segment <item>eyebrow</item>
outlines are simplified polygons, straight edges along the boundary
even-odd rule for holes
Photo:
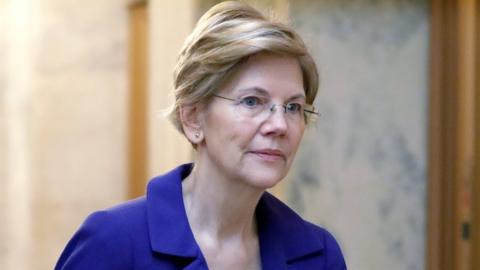
[[[270,96],[269,92],[263,88],[254,86],[255,87],[251,87],[239,89],[237,91],[241,92],[245,92],[252,91],[265,96]],[[297,94],[290,97],[287,99],[288,101],[298,99],[306,99],[306,96],[303,94]]]
[[[253,86],[255,87],[250,87],[238,89],[239,92],[247,92],[251,91],[267,96],[269,96],[269,92],[266,90],[260,87],[257,87]]]
[[[301,99],[306,100],[306,96],[303,94],[298,94],[296,95],[295,95],[289,98],[288,100],[290,100]]]

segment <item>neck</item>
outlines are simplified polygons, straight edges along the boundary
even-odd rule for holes
[[[239,179],[232,179],[224,175],[209,164],[197,162],[191,174],[182,182],[184,199],[187,216],[194,234],[206,236],[214,241],[218,241],[235,238],[246,239],[256,236],[255,209],[263,191],[248,185],[243,181]]]

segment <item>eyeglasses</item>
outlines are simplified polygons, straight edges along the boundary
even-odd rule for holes
[[[247,96],[234,99],[215,94],[212,96],[226,100],[233,101],[235,106],[235,111],[240,115],[253,118],[258,118],[265,121],[270,115],[276,111],[277,105],[283,108],[284,115],[287,120],[299,123],[303,122],[306,123],[310,122],[310,123],[314,122],[319,115],[319,113],[313,105],[296,102],[289,102],[285,104],[273,104],[268,98],[252,95]]]

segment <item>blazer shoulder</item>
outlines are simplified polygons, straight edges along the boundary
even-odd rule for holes
[[[133,262],[132,248],[133,240],[132,231],[133,222],[139,222],[137,217],[142,215],[142,198],[136,200],[130,201],[109,209],[95,212],[89,215],[68,243],[61,255],[55,267],[55,270],[66,269],[129,269]]]
[[[346,270],[346,266],[340,246],[332,234],[324,228],[314,224],[304,219],[287,205],[279,200],[269,193],[265,193],[260,202],[259,216],[262,223],[268,224],[268,229],[264,229],[263,232],[268,235],[275,234],[270,238],[281,241],[283,248],[288,256],[287,260],[291,263],[295,263],[298,269],[313,269]],[[325,265],[325,268],[318,268],[319,265]]]
[[[311,227],[311,228],[322,242],[323,242],[325,259],[326,259],[326,269],[337,270],[345,270],[347,269],[342,250],[339,244],[333,235],[326,229],[310,222],[305,221],[306,224]]]

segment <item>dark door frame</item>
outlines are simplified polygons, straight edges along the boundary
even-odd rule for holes
[[[427,248],[427,270],[480,270],[480,209],[478,196],[480,189],[480,119],[480,95],[479,90],[480,78],[480,33],[479,4],[477,0],[431,0],[431,33],[430,40],[431,58],[430,63],[429,146],[429,156]]]

